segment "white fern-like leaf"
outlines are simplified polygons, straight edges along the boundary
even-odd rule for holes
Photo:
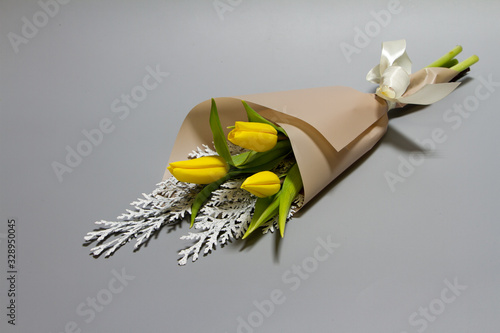
[[[160,183],[154,191],[131,203],[133,207],[118,217],[118,221],[97,221],[96,223],[100,228],[88,233],[84,238],[87,245],[96,241],[96,246],[90,249],[91,255],[108,257],[132,239],[136,240],[133,250],[137,250],[143,245],[165,225],[173,226],[190,216],[191,205],[197,193],[203,188],[199,185],[180,182],[172,177]],[[179,252],[180,257],[178,261],[179,265],[185,265],[190,257],[192,261],[196,261],[201,253],[205,255],[226,244],[243,236],[251,220],[256,197],[239,187],[244,179],[230,179],[222,184],[210,197],[200,210],[195,220],[194,227],[195,232],[190,232],[180,238],[184,240],[193,241],[192,245]],[[214,150],[205,145],[189,154],[189,158],[197,158],[217,154]],[[294,160],[286,160],[272,171],[282,175],[292,164]],[[290,211],[289,218],[303,205],[303,198],[300,194],[294,202]],[[278,229],[276,218],[267,222],[263,229],[264,234]],[[241,148],[230,143],[229,147],[232,154],[241,153]]]
[[[105,257],[109,257],[112,254],[119,248],[134,238],[136,239],[135,249],[137,249],[151,238],[163,225],[176,223],[181,221],[190,214],[190,208],[195,196],[201,188],[199,185],[180,182],[172,177],[158,184],[156,189],[150,194],[143,194],[144,198],[140,198],[130,204],[135,208],[119,216],[117,221],[98,221],[95,223],[102,228],[88,233],[83,239],[88,243],[96,242],[97,246],[91,248],[90,252],[95,256],[99,256],[104,252]]]

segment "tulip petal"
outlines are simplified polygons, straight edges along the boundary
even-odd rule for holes
[[[173,174],[175,178],[182,182],[185,182],[199,184],[208,184],[213,182],[221,178],[227,173],[227,169],[223,167],[218,167],[214,168],[194,169],[173,169]]]
[[[249,177],[242,183],[241,188],[255,195],[260,198],[267,197],[276,194],[280,190],[281,186],[279,177],[275,173],[268,171],[263,171],[255,174]]]
[[[234,144],[244,148],[259,152],[264,152],[273,148],[277,142],[277,132],[275,128],[268,124],[253,122],[241,122],[237,121],[235,124],[235,128],[228,134],[228,140]]]
[[[250,122],[236,121],[235,124],[235,129],[241,131],[259,132],[277,135],[277,130],[272,126],[268,124],[257,122]]]
[[[250,122],[255,122],[268,124],[275,128],[276,130],[286,136],[287,136],[287,134],[283,128],[279,126],[276,125],[263,117],[250,107],[246,102],[242,100],[243,105],[246,111],[249,123]]]
[[[218,180],[226,175],[228,171],[228,165],[222,157],[218,156],[206,156],[195,159],[173,162],[168,167],[169,172],[178,180],[182,182],[201,184],[208,184]]]
[[[170,167],[174,168],[197,169],[203,168],[220,167],[228,167],[224,159],[218,156],[203,156],[203,157],[181,161],[178,161],[170,163]]]

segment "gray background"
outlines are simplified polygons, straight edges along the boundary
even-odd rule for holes
[[[0,331],[5,332],[369,332],[498,332],[500,256],[498,210],[500,157],[498,153],[500,89],[497,84],[488,91],[480,79],[499,82],[498,57],[499,3],[495,1],[400,1],[396,12],[379,24],[371,12],[387,11],[390,1],[222,1],[228,10],[219,16],[212,1],[72,1],[51,10],[53,15],[43,22],[42,6],[35,1],[0,1],[0,96],[1,214]],[[170,234],[165,228],[148,246],[134,253],[129,243],[109,259],[93,259],[82,238],[101,219],[114,220],[143,192],[150,192],[160,180],[181,121],[192,107],[207,98],[342,84],[369,93],[375,86],[365,81],[366,72],[379,61],[381,41],[405,38],[416,71],[460,43],[465,48],[461,59],[476,53],[481,59],[458,90],[430,107],[413,107],[393,115],[388,132],[374,152],[339,178],[287,226],[286,238],[277,245],[275,234],[266,235],[248,248],[239,241],[183,267],[177,266],[177,252],[192,243],[178,239],[189,231],[186,223]],[[64,163],[67,145],[74,149],[85,138],[81,131],[97,128],[103,118],[110,118],[114,128],[71,173],[65,173],[60,183],[51,166],[54,161]],[[7,218],[17,219],[17,326],[7,324],[6,238]],[[141,83],[148,66],[170,73],[125,119],[111,109],[112,102]],[[423,162],[391,190],[385,177],[386,172],[397,174],[399,165],[416,151],[425,151]],[[15,50],[8,38],[10,32],[21,36],[26,19],[32,23],[34,15],[42,27]],[[372,36],[348,60],[341,50],[341,43],[354,44],[357,33],[368,28]],[[341,245],[315,266],[313,257],[321,237]],[[453,106],[478,101],[467,117],[446,118]],[[124,271],[130,280],[115,294],[108,293],[116,272]],[[281,303],[259,313],[256,304],[268,304],[274,290],[282,291]],[[112,295],[93,317],[88,301]],[[433,147],[422,144],[440,127],[445,137]],[[292,270],[305,264],[311,273],[300,275]],[[455,290],[448,284],[457,284],[463,289]]]

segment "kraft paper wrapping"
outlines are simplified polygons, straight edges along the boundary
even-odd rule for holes
[[[436,67],[429,68],[424,68],[410,75],[410,83],[402,97],[405,98],[425,95],[425,99],[431,100],[427,103],[422,104],[431,104],[442,98],[440,97],[433,98],[434,92],[426,91],[426,85],[430,85],[436,83],[445,83],[450,81],[460,73],[448,68]],[[454,84],[448,83],[450,85],[447,90],[452,91],[459,84],[458,82]],[[402,107],[412,102],[407,103],[397,103],[396,107]]]
[[[259,114],[283,127],[289,136],[294,154],[298,164],[304,187],[304,204],[308,202],[326,186],[375,145],[386,132],[388,124],[387,103],[374,94],[360,92],[351,88],[339,86],[325,87],[229,97],[215,98],[223,129],[234,125],[235,121],[247,121],[246,113],[241,101],[245,100]],[[180,129],[169,159],[169,163],[180,160],[185,160],[190,152],[204,144],[211,146],[213,139],[209,124],[211,101],[207,100],[195,106],[186,117]],[[425,84],[447,82],[457,75],[457,72],[442,68],[433,68],[420,71],[412,75],[408,95],[421,89]],[[170,173],[166,170],[163,179],[170,177]]]

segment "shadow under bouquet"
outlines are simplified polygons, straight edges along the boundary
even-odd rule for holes
[[[181,237],[194,243],[179,252],[179,265],[185,265],[189,257],[196,261],[200,253],[207,254],[233,240],[243,239],[260,228],[265,233],[278,230],[283,238],[286,224],[294,214],[351,165],[372,148],[385,134],[388,124],[388,111],[409,104],[429,105],[445,97],[460,84],[456,80],[463,76],[478,59],[475,55],[459,63],[455,58],[463,49],[458,46],[428,66],[412,74],[405,40],[383,42],[380,63],[368,72],[366,79],[378,85],[374,93],[364,93],[348,87],[335,86],[230,97],[213,98],[197,105],[188,113],[177,135],[163,179],[154,191],[131,203],[134,208],[119,216],[117,221],[96,221],[100,228],[90,232],[84,237],[86,244],[97,243],[90,251],[92,255],[108,257],[132,239],[136,239],[135,250],[144,244],[164,226],[172,226],[187,220],[195,231]]]

